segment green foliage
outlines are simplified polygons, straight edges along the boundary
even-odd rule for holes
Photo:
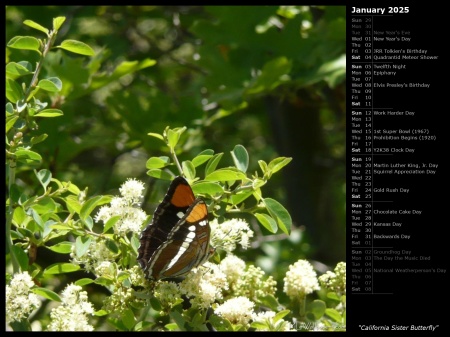
[[[50,29],[28,18],[22,23],[32,29],[30,36],[11,36],[7,44],[6,85],[6,133],[7,195],[6,206],[7,278],[9,286],[16,275],[27,272],[38,286],[33,285],[29,292],[46,300],[36,314],[10,322],[12,330],[32,330],[32,321],[39,321],[44,329],[50,329],[53,302],[65,303],[68,289],[73,286],[89,291],[89,298],[95,305],[88,322],[93,328],[126,331],[159,330],[206,331],[212,327],[219,331],[264,330],[277,331],[288,327],[287,322],[311,321],[323,323],[333,330],[333,323],[345,324],[345,312],[337,305],[345,302],[345,295],[331,295],[311,303],[307,315],[301,315],[297,307],[271,288],[270,277],[260,278],[263,295],[250,292],[245,285],[236,285],[206,309],[177,297],[171,303],[158,289],[167,283],[152,284],[145,279],[136,261],[140,231],[118,231],[124,217],[115,214],[101,224],[100,212],[116,198],[99,187],[99,182],[111,169],[84,158],[101,143],[117,158],[133,150],[152,149],[156,155],[146,154],[139,167],[148,177],[169,180],[175,175],[183,175],[188,179],[195,193],[206,200],[211,215],[220,222],[243,216],[261,231],[260,235],[277,234],[286,239],[293,231],[291,216],[278,197],[270,197],[269,181],[293,159],[273,154],[254,155],[255,149],[244,141],[222,141],[219,150],[214,146],[205,146],[208,128],[219,120],[245,109],[265,95],[291,95],[293,89],[322,81],[337,86],[342,80],[342,66],[338,53],[327,50],[315,51],[322,56],[305,78],[298,76],[302,59],[290,45],[279,42],[271,15],[275,13],[283,18],[287,36],[298,38],[297,24],[311,15],[277,7],[243,7],[241,13],[247,18],[238,29],[233,12],[225,7],[205,7],[205,13],[196,15],[189,31],[205,42],[198,49],[202,56],[196,64],[211,73],[202,84],[197,74],[186,87],[182,81],[169,80],[158,95],[155,84],[148,86],[149,80],[139,81],[148,69],[158,64],[152,57],[142,55],[131,61],[123,57],[111,64],[111,51],[71,38],[58,42],[66,33],[66,17],[53,17]],[[239,323],[211,313],[226,301],[238,295],[251,294],[257,310],[269,307],[275,316],[263,322]],[[170,52],[161,48],[162,61],[176,64],[155,71],[155,80],[183,77],[184,71],[180,66],[194,60],[193,54],[187,57],[174,47]],[[204,101],[192,94],[177,97],[181,105],[173,104],[175,93],[185,88],[206,92]],[[176,123],[168,123],[181,107],[186,111]],[[152,129],[146,129],[144,121],[152,121]],[[147,108],[142,91],[152,104]],[[317,32],[312,34],[319,44],[321,37]],[[210,113],[208,103],[219,107]],[[304,65],[309,67],[314,58],[308,58]],[[217,23],[207,19],[211,14],[217,18]],[[161,194],[155,193],[154,200],[160,200]],[[80,302],[84,292],[77,290]],[[132,88],[122,89],[135,80]],[[142,229],[148,219],[137,225]],[[344,23],[334,22],[336,29]],[[152,22],[158,31],[158,20]],[[188,126],[164,127],[171,124]],[[79,168],[86,161],[89,167]],[[87,37],[79,33],[79,40]],[[161,134],[154,132],[165,128]],[[262,252],[250,251],[254,255]]]

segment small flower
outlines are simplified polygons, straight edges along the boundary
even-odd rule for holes
[[[61,295],[62,301],[60,306],[53,308],[50,314],[51,321],[47,328],[50,331],[93,331],[93,327],[89,323],[87,315],[92,315],[94,311],[92,304],[88,301],[87,294],[81,287],[70,283],[64,290]]]
[[[105,223],[113,217],[118,216],[120,217],[113,228],[115,233],[121,236],[125,236],[127,232],[131,232],[140,233],[142,226],[142,224],[148,216],[143,210],[138,207],[140,204],[140,200],[142,197],[142,192],[145,188],[143,183],[134,179],[129,179],[118,189],[123,197],[113,197],[110,203],[110,207],[105,205],[100,208],[94,219],[97,222],[101,221]]]
[[[162,306],[163,306],[164,310],[162,314],[169,311],[174,305],[183,301],[181,298],[181,293],[178,285],[173,282],[161,281],[156,285],[154,292],[154,296],[160,300]]]
[[[208,262],[207,262],[200,268],[194,268],[180,284],[181,293],[191,298],[190,301],[193,306],[203,308],[207,308],[218,299],[222,299],[223,296],[222,291],[228,289],[228,283],[225,274],[220,270],[219,266]]]
[[[139,204],[140,201],[143,196],[142,193],[145,188],[144,184],[140,181],[137,180],[133,178],[128,178],[126,182],[118,189],[125,200],[129,200],[132,204]]]
[[[335,266],[334,272],[328,271],[324,274],[319,277],[319,281],[322,286],[340,295],[346,294],[346,262],[340,262]]]
[[[228,254],[220,263],[220,268],[222,272],[226,275],[226,278],[231,287],[236,284],[239,279],[241,278],[244,273],[246,267],[245,262],[241,259],[234,255]]]
[[[233,324],[241,324],[245,326],[247,325],[254,315],[253,309],[255,304],[247,298],[243,296],[239,296],[228,300],[221,304],[213,311],[218,315],[228,320]]]
[[[93,238],[91,242],[87,251],[80,257],[77,256],[75,252],[75,245],[72,246],[71,261],[75,264],[84,265],[84,269],[88,272],[99,273],[106,273],[105,265],[101,266],[105,261],[114,262],[115,258],[115,254],[106,246],[105,240]],[[101,268],[98,271],[97,268]],[[98,274],[95,275],[99,276]]]
[[[132,288],[129,288],[116,284],[114,291],[110,296],[105,299],[103,304],[102,309],[110,313],[122,313],[130,307],[130,303],[140,302],[144,300],[137,300],[133,293],[134,293]]]
[[[313,269],[312,265],[308,261],[304,260],[298,260],[297,262],[289,266],[289,269],[284,279],[284,287],[283,291],[291,298],[299,297],[303,297],[308,294],[312,293],[315,290],[319,290],[319,286],[316,273]]]
[[[14,274],[10,284],[6,286],[6,322],[9,323],[16,321],[20,321],[25,318],[26,318],[36,309],[42,304],[39,298],[36,294],[30,292],[31,288],[35,286],[34,282],[28,272]]]
[[[235,251],[237,243],[241,245],[243,249],[247,249],[250,245],[250,238],[253,237],[253,231],[249,229],[249,224],[243,220],[239,219],[232,219],[219,224],[216,218],[210,222],[211,230],[211,239],[213,247],[219,247],[228,252]]]
[[[252,318],[253,322],[257,323],[256,328],[257,331],[297,331],[293,327],[291,323],[280,318],[275,321],[275,317],[276,313],[272,311],[259,312],[261,313],[254,314]]]
[[[263,270],[259,267],[254,266],[250,264],[247,269],[241,276],[238,280],[235,287],[235,294],[245,296],[254,301],[257,301],[257,299],[266,295],[275,295],[276,289],[276,282],[271,275],[265,279],[265,274]]]

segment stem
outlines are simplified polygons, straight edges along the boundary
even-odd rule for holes
[[[20,266],[14,251],[13,250],[13,243],[11,237],[11,227],[14,209],[13,204],[11,197],[9,197],[9,205],[6,218],[6,242],[8,250],[10,254],[14,274],[20,271]],[[15,177],[16,163],[12,158],[9,162],[9,173],[8,190],[10,195],[13,182],[15,181]]]
[[[300,320],[303,321],[305,320],[306,312],[306,294],[301,294],[299,297],[299,312]]]
[[[51,31],[47,42],[42,53],[42,55],[38,63],[32,79],[30,85],[27,90],[25,94],[24,101],[26,102],[30,93],[36,86],[38,77],[43,64],[43,61],[46,56],[48,52],[51,48],[54,42],[56,37],[56,33],[55,31]]]
[[[174,148],[170,148],[170,152],[174,162],[176,163],[177,168],[178,168],[181,175],[183,175],[183,171],[181,166],[175,153],[175,152]]]
[[[9,201],[9,205],[8,210],[6,216],[6,227],[5,231],[6,239],[6,243],[8,250],[10,254],[14,274],[20,271],[20,265],[13,249],[13,242],[11,236],[11,229],[12,221],[14,210],[13,200],[11,198],[11,187],[15,182],[16,160],[13,155],[11,159],[9,159],[9,178],[8,185]],[[56,37],[57,31],[51,31],[48,37],[48,40],[43,49],[41,58],[38,63],[32,79],[29,86],[26,91],[22,102],[28,102],[28,97],[37,84],[38,77],[40,73],[43,63],[45,57],[52,46],[54,42]],[[11,147],[12,154],[14,154],[17,144],[13,144]],[[25,130],[21,131],[24,132]]]

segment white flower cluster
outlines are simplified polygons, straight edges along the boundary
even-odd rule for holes
[[[312,266],[307,260],[300,259],[294,264],[289,266],[289,270],[288,270],[284,279],[284,287],[283,291],[291,298],[302,297],[315,291],[320,289],[318,282],[317,275]]]
[[[20,321],[25,318],[26,318],[36,309],[40,306],[41,302],[39,298],[36,294],[30,292],[31,288],[35,285],[31,277],[27,272],[14,274],[10,284],[6,286],[6,322],[9,323],[16,321]]]
[[[105,240],[94,238],[93,239],[90,244],[88,249],[85,254],[80,257],[77,256],[75,252],[75,245],[72,245],[71,260],[74,264],[83,265],[85,270],[93,273],[97,276],[107,276],[114,272],[113,268],[112,263],[116,258],[114,254],[106,245]]]
[[[139,208],[143,190],[145,189],[144,184],[137,180],[129,178],[119,189],[122,197],[114,197],[111,201],[110,206],[102,206],[95,217],[96,222],[102,221],[106,224],[108,220],[116,216],[120,217],[113,228],[116,235],[124,236],[129,231],[137,233],[141,231],[142,224],[148,215],[143,210]]]
[[[346,262],[339,262],[335,267],[334,271],[328,271],[324,274],[319,277],[319,281],[322,286],[341,295],[346,295]]]
[[[180,284],[180,289],[181,293],[191,298],[191,305],[202,308],[207,308],[218,299],[222,299],[222,291],[228,289],[227,279],[225,275],[218,265],[207,262],[203,265],[203,268],[196,268],[192,270]]]
[[[89,314],[93,314],[94,310],[92,304],[88,301],[87,294],[81,287],[70,283],[62,292],[62,302],[60,306],[53,308],[50,314],[51,321],[47,328],[50,331],[93,331],[93,327],[89,323],[87,315]]]
[[[222,304],[217,307],[214,311],[216,314],[228,320],[233,324],[241,324],[245,326],[249,324],[249,321],[255,316],[254,310],[255,304],[246,297],[242,296],[232,298],[226,301]]]
[[[250,245],[250,240],[253,236],[253,231],[249,228],[249,224],[245,221],[240,219],[231,219],[223,222],[219,224],[216,218],[210,222],[211,230],[211,240],[212,246],[217,248],[219,247],[227,252],[233,252],[236,248],[237,244],[241,245],[242,249],[247,249]]]

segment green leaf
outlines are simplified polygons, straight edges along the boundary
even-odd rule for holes
[[[278,225],[282,231],[288,235],[290,234],[292,224],[292,220],[290,215],[288,211],[277,201],[273,199],[269,198],[263,199],[267,209],[272,217],[277,220]]]
[[[73,195],[70,195],[65,198],[66,204],[67,207],[70,213],[73,213],[80,214],[81,208],[82,206],[77,197]]]
[[[122,320],[123,323],[128,330],[131,330],[135,324],[136,322],[133,312],[129,309],[126,309],[122,314],[121,316]]]
[[[47,134],[42,134],[35,137],[32,137],[30,141],[33,145],[37,144],[45,140],[48,136]]]
[[[46,248],[58,253],[63,254],[67,254],[71,252],[72,250],[72,243],[67,241],[65,241],[56,244],[52,246],[43,246],[46,247]]]
[[[269,331],[270,327],[267,323],[257,322],[252,322],[250,325],[250,327],[261,331]]]
[[[181,331],[186,331],[186,329],[184,326],[186,321],[185,320],[181,314],[177,311],[171,311],[169,314],[172,319],[174,320],[178,327]]]
[[[76,239],[75,244],[75,248],[76,254],[78,258],[82,257],[88,250],[92,240],[92,238],[88,236],[84,237],[78,236]]]
[[[263,296],[258,297],[258,301],[265,306],[276,312],[281,306],[276,297],[275,297],[272,295],[268,294]]]
[[[152,169],[147,171],[147,175],[160,179],[167,180],[172,180],[173,176],[169,173],[160,169]]]
[[[44,189],[45,192],[47,188],[47,187],[50,182],[52,178],[52,175],[50,171],[46,169],[43,169],[38,172],[37,173],[35,169],[35,173],[37,177]]]
[[[100,276],[95,279],[94,283],[100,285],[107,287],[113,284],[114,284],[113,280],[109,278],[102,276]]]
[[[96,196],[89,199],[83,203],[80,212],[80,217],[82,220],[86,220],[87,218],[96,207],[104,203],[104,196]]]
[[[192,187],[194,194],[206,194],[214,197],[222,195],[224,192],[223,188],[220,184],[212,182],[203,181],[201,182],[195,183]]]
[[[234,331],[233,328],[233,327],[229,320],[226,319],[215,314],[213,314],[209,317],[209,321],[214,328],[218,331]]]
[[[341,300],[339,296],[334,292],[328,292],[327,294],[327,298],[332,299],[338,301],[340,301]]]
[[[14,209],[13,218],[13,223],[18,227],[19,227],[24,224],[25,220],[30,217],[27,215],[22,207],[17,207]]]
[[[164,326],[168,331],[177,331],[178,329],[178,325],[175,323],[169,323]]]
[[[151,157],[147,160],[146,164],[146,168],[151,169],[156,169],[163,168],[169,165],[170,165],[170,158],[166,156],[163,156],[159,157]]]
[[[290,310],[281,310],[280,312],[276,313],[276,314],[273,319],[273,323],[274,321],[275,323],[280,320],[284,317],[290,313]]]
[[[24,93],[20,85],[15,81],[9,78],[6,78],[6,96],[9,101],[16,104],[16,103],[22,99]]]
[[[65,21],[66,17],[61,16],[53,19],[53,30],[58,31],[62,25]]]
[[[325,314],[331,318],[333,320],[338,323],[342,323],[343,321],[343,319],[341,315],[336,309],[332,308],[329,308],[325,309]]]
[[[324,315],[326,308],[326,304],[324,301],[320,300],[314,300],[313,302],[309,304],[309,310],[314,316],[316,320],[318,320]]]
[[[7,47],[14,48],[14,49],[31,50],[37,51],[40,55],[40,44],[39,40],[33,37],[29,36],[17,36],[15,37],[14,37],[8,42]]]
[[[290,157],[278,157],[280,158],[276,158],[269,163],[268,167],[269,171],[271,171],[272,174],[280,170],[292,161],[292,158]]]
[[[53,225],[58,223],[51,219],[44,223],[44,227],[42,235],[45,238],[51,233],[53,232]]]
[[[91,47],[84,43],[76,40],[65,40],[56,48],[60,48],[74,53],[88,56],[92,56],[96,54],[95,53],[94,51]]]
[[[31,325],[28,319],[27,318],[23,318],[19,321],[12,321],[10,324],[11,327],[13,331],[32,331]]]
[[[231,200],[233,205],[238,205],[248,198],[254,194],[254,191],[250,190],[242,190],[244,191],[239,191],[238,193],[231,195]]]
[[[174,149],[178,143],[179,140],[182,133],[188,128],[185,127],[181,127],[183,128],[168,129],[167,132],[167,136],[168,146],[172,149]]]
[[[276,221],[270,216],[266,214],[262,213],[255,213],[254,215],[263,226],[272,233],[276,233],[278,229],[278,227]]]
[[[116,243],[112,240],[106,240],[105,243],[106,247],[112,252],[115,254],[117,254],[119,252],[119,248]]]
[[[22,149],[15,151],[15,153],[17,160],[17,161],[22,162],[28,164],[34,164],[36,165],[41,163],[42,159],[42,157],[37,153],[33,151]]]
[[[80,266],[69,263],[55,263],[57,264],[53,264],[45,269],[43,273],[45,274],[43,275],[50,275],[66,273],[74,272],[80,270]]]
[[[94,311],[94,315],[99,317],[108,315],[109,314],[106,310],[100,309],[102,310],[99,310],[95,312]]]
[[[25,20],[23,23],[28,26],[38,30],[45,33],[47,36],[49,32],[49,30],[48,29],[35,22],[31,20]]]
[[[213,172],[207,175],[205,178],[206,181],[228,181],[241,180],[246,179],[246,175],[240,171],[237,170],[233,168],[223,168],[225,169],[220,169]]]
[[[147,135],[154,137],[163,141],[164,141],[164,137],[160,134],[154,133],[148,133]]]
[[[46,109],[40,111],[33,116],[38,117],[58,117],[63,115],[63,113],[61,110],[57,109]]]
[[[182,169],[185,176],[188,180],[192,180],[195,178],[196,172],[195,168],[191,161],[183,161],[182,164]]]
[[[207,161],[213,156],[214,152],[214,151],[210,149],[207,149],[203,151],[194,158],[193,157],[192,164],[196,167],[197,167],[201,165]]]
[[[64,231],[68,231],[72,230],[72,227],[68,225],[60,223],[55,223],[57,224],[52,224],[52,226],[51,227],[56,230]]]
[[[231,153],[232,158],[236,167],[241,171],[245,173],[247,171],[249,163],[249,156],[247,151],[244,146],[240,145],[236,145]]]
[[[116,223],[120,220],[122,216],[121,215],[117,215],[108,219],[108,221],[104,224],[103,233],[106,233],[110,228],[114,227]]]
[[[14,245],[11,248],[11,249],[14,254],[15,255],[20,267],[20,270],[25,271],[29,270],[28,269],[29,262],[29,258],[28,256],[21,247]]]
[[[17,120],[18,120],[19,116],[9,115],[11,116],[6,117],[6,132],[8,132],[14,125]]]
[[[122,271],[118,273],[116,280],[119,282],[121,282],[129,278],[131,274],[128,272]]]
[[[88,229],[92,231],[94,223],[93,219],[90,215],[86,217],[83,221],[84,225],[85,224]]]
[[[6,102],[5,109],[8,116],[8,114],[12,114],[14,113],[14,109],[12,104],[9,101],[7,104]]]
[[[36,211],[39,214],[54,213],[57,209],[57,205],[55,201],[51,197],[47,196],[43,197],[44,198],[39,199],[37,203],[32,206],[32,209]]]
[[[96,282],[92,279],[88,278],[83,278],[81,279],[80,279],[74,282],[76,284],[74,285],[82,286]]]
[[[58,92],[62,90],[62,83],[60,79],[56,77],[50,77],[52,78],[43,79],[39,81],[38,86],[41,89],[50,92]]]
[[[61,299],[58,294],[46,288],[43,288],[39,287],[37,288],[32,288],[31,291],[33,293],[48,299],[54,301],[61,302]]]
[[[205,168],[205,174],[206,176],[213,172],[216,168],[223,155],[223,153],[219,153],[210,158]]]
[[[33,73],[31,64],[29,62],[25,61],[21,61],[17,63],[11,62],[6,65],[6,74],[8,78],[15,79],[21,76],[27,75]]]
[[[161,303],[160,300],[153,296],[150,298],[150,302],[151,308],[152,308],[156,311],[161,311],[162,309],[163,308]]]

